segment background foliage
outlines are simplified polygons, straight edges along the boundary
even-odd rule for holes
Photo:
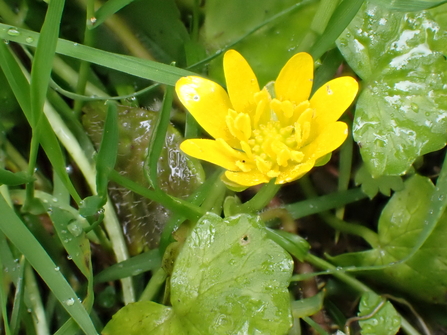
[[[49,2],[0,0],[0,97],[0,334],[97,334],[188,333],[207,334],[239,333],[300,334],[304,333],[419,334],[443,333],[447,330],[446,299],[445,208],[447,204],[447,170],[442,162],[447,139],[446,72],[447,1],[423,0],[261,0],[165,0],[53,1]],[[223,85],[222,54],[233,47],[248,59],[262,86],[275,78],[286,61],[297,52],[306,51],[314,57],[316,68],[313,92],[328,80],[341,75],[355,76],[362,87],[357,100],[342,118],[353,132],[326,166],[313,169],[307,176],[278,190],[272,183],[235,194],[220,181],[221,170],[184,156],[177,146],[183,139],[206,136],[174,97],[173,86],[180,77],[195,74],[206,76]]]

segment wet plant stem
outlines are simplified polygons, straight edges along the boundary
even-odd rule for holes
[[[272,179],[269,183],[264,185],[250,200],[238,206],[237,211],[241,213],[256,213],[262,209],[273,199],[280,188],[281,185],[275,184],[275,179]]]

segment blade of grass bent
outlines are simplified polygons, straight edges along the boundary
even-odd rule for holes
[[[117,54],[90,47],[59,38],[56,48],[56,53],[68,56],[120,71],[142,78],[173,86],[180,77],[191,75],[196,75],[195,73],[158,62],[138,58],[131,56]],[[14,27],[0,23],[0,38],[21,44],[27,46],[37,46],[40,34],[36,32],[22,28]],[[12,29],[16,32],[13,36],[7,33]]]
[[[39,274],[71,317],[75,320],[83,331],[89,335],[97,335],[96,330],[87,312],[84,307],[78,299],[72,288],[60,272],[55,270],[57,266],[24,224],[17,216],[11,207],[10,208],[3,196],[0,196],[0,211],[2,215],[0,222],[0,228],[7,237],[27,259],[27,260]]]

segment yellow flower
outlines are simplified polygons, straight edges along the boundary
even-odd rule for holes
[[[226,182],[234,186],[246,187],[269,182],[272,178],[276,178],[275,183],[280,184],[293,181],[301,177],[326,156],[339,147],[347,137],[347,125],[337,120],[350,105],[357,94],[359,84],[351,77],[341,77],[330,81],[317,90],[309,100],[313,79],[313,59],[308,53],[299,53],[293,56],[282,69],[271,92],[266,88],[260,89],[255,75],[246,60],[236,50],[228,50],[224,56],[224,70],[228,93],[219,85],[211,81],[200,77],[192,76],[181,78],[176,84],[176,91],[180,100],[196,120],[215,140],[207,139],[187,139],[179,146],[186,154],[218,165],[226,169],[225,176]]]

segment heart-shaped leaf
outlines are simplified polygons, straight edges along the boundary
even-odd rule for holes
[[[417,157],[444,147],[447,140],[447,97],[446,93],[447,67],[445,56],[447,37],[429,11],[410,13],[395,12],[367,2],[337,41],[337,45],[349,64],[363,80],[363,90],[358,99],[353,127],[354,138],[360,146],[363,159],[374,178],[383,175],[400,175],[405,173]]]
[[[265,227],[257,217],[246,215],[240,215],[224,219],[211,213],[204,216],[197,224],[186,241],[175,263],[171,279],[171,307],[164,306],[151,302],[140,302],[126,306],[117,313],[104,329],[103,335],[141,334],[285,334],[292,325],[288,287],[292,269],[292,260],[287,252],[267,237]]]
[[[379,238],[379,245],[376,249],[337,256],[333,260],[336,264],[344,266],[362,266],[387,265],[405,258],[411,251],[419,235],[425,227],[425,219],[430,203],[431,196],[435,188],[431,181],[425,177],[415,175],[405,182],[405,189],[394,194],[382,212],[379,222],[378,230]],[[447,217],[444,213],[433,232],[422,247],[407,262],[390,266],[382,270],[366,271],[361,274],[376,282],[424,301],[440,303],[447,303],[447,278],[445,274],[447,270],[447,250],[445,243],[447,236]]]

